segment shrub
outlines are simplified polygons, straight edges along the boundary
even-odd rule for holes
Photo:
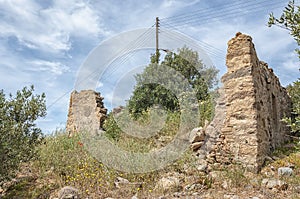
[[[120,137],[121,133],[121,130],[118,125],[114,118],[113,114],[111,113],[110,113],[105,121],[104,126],[103,124],[103,129],[104,127],[106,137],[107,137],[112,140],[118,141]]]
[[[40,129],[36,127],[35,121],[40,117],[44,117],[46,114],[45,95],[33,95],[34,88],[32,85],[30,88],[24,87],[21,91],[17,91],[15,98],[10,94],[7,100],[2,89],[0,92],[0,157],[1,162],[0,167],[0,181],[12,177],[21,162],[25,162],[35,157],[36,151],[35,146],[42,141],[42,134]]]

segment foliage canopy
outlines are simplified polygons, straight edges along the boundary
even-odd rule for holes
[[[208,68],[201,61],[197,52],[185,47],[178,49],[177,53],[167,52],[162,62],[157,65],[155,55],[152,55],[150,64],[146,67],[142,73],[136,76],[136,80],[137,84],[135,88],[132,96],[129,100],[128,105],[130,113],[135,117],[146,111],[149,108],[154,105],[160,105],[168,111],[175,111],[179,110],[180,106],[178,98],[173,92],[183,85],[178,84],[178,78],[183,78],[183,80],[188,82],[189,86],[187,86],[195,92],[196,99],[200,101],[207,100],[209,95],[209,91],[217,82],[217,76],[218,70],[213,67]],[[150,83],[154,79],[159,79],[161,83]],[[166,72],[163,68],[167,68],[165,67],[172,69]]]
[[[273,13],[271,13],[269,19],[268,24],[270,28],[272,25],[276,25],[282,28],[289,30],[291,35],[292,35],[296,42],[297,42],[298,46],[300,45],[300,6],[295,4],[294,0],[290,1],[289,1],[288,5],[285,8],[282,14],[279,18],[274,17]],[[300,50],[298,49],[295,50],[298,54],[300,60]]]

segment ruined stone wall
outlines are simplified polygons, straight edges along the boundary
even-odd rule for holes
[[[231,159],[230,160],[242,163],[251,170],[258,171],[263,164],[267,155],[274,149],[279,146],[288,139],[289,130],[281,120],[285,116],[289,116],[291,108],[291,101],[285,89],[280,84],[278,79],[270,68],[264,63],[259,61],[251,37],[237,32],[237,36],[228,42],[228,48],[226,62],[228,69],[227,73],[221,78],[224,85],[226,109],[226,116],[224,124],[219,136],[222,140],[218,147],[220,153],[222,153],[222,157],[219,161]]]
[[[259,171],[265,160],[272,150],[278,147],[288,139],[289,130],[281,120],[285,116],[290,116],[291,108],[291,101],[286,91],[280,84],[278,79],[271,69],[257,58],[256,52],[250,36],[239,33],[228,42],[228,48],[226,60],[228,71],[222,78],[224,86],[219,92],[221,96],[217,102],[215,117],[211,123],[205,128],[206,139],[206,143],[200,150],[199,154],[206,159],[207,163],[216,165],[229,164],[233,162],[237,162],[241,163],[249,169],[253,171]],[[101,129],[103,122],[106,117],[107,109],[104,108],[100,93],[90,90],[85,90],[80,92],[73,91],[70,98],[70,104],[67,125],[67,129],[71,134],[77,131],[84,130],[96,130]]]
[[[72,92],[70,98],[68,117],[66,128],[70,135],[71,135],[79,131],[93,131],[101,129],[107,113],[107,110],[104,106],[103,101],[103,97],[101,97],[100,93],[96,92],[92,90],[84,90],[79,92],[75,91]]]

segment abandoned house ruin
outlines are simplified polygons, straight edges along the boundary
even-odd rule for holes
[[[237,33],[235,37],[228,42],[228,47],[226,59],[227,73],[222,77],[223,87],[219,92],[220,94],[215,110],[215,118],[204,130],[207,137],[206,143],[200,149],[205,156],[206,161],[210,164],[229,164],[233,162],[238,162],[255,172],[260,170],[270,152],[289,139],[288,135],[291,130],[280,120],[286,116],[290,116],[291,108],[291,101],[285,89],[280,84],[279,80],[268,65],[258,59],[251,37],[245,34]],[[101,95],[91,90],[86,90],[79,92],[74,91],[71,95],[67,126],[67,130],[71,133],[87,127],[90,129],[100,129],[106,116],[107,110],[104,108]]]

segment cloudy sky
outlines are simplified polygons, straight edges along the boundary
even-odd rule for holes
[[[50,133],[56,129],[64,127],[66,120],[70,92],[75,88],[75,84],[83,64],[93,49],[107,41],[117,38],[122,33],[138,29],[149,28],[155,23],[155,18],[159,16],[161,31],[175,31],[192,38],[197,41],[210,58],[213,63],[220,71],[220,76],[226,72],[225,59],[227,41],[234,36],[237,31],[251,35],[260,59],[268,63],[279,77],[282,84],[287,85],[300,77],[299,69],[299,62],[294,51],[296,44],[287,31],[276,27],[269,28],[266,26],[270,11],[279,16],[287,1],[283,0],[255,0],[251,1],[241,0],[151,0],[116,0],[112,1],[96,0],[0,0],[0,88],[7,93],[13,93],[25,86],[34,85],[37,93],[46,92],[48,111],[47,117],[38,121],[38,125],[42,128],[45,133]],[[124,64],[115,67],[103,81],[98,81],[97,90],[103,94],[108,102],[113,96],[106,88],[112,85],[106,85],[108,80],[119,75],[118,71],[123,74],[128,72]],[[154,35],[146,38],[153,42]],[[124,48],[124,43],[119,41],[120,48]],[[151,53],[154,49],[148,49],[147,53]],[[299,0],[295,1],[299,5]]]

